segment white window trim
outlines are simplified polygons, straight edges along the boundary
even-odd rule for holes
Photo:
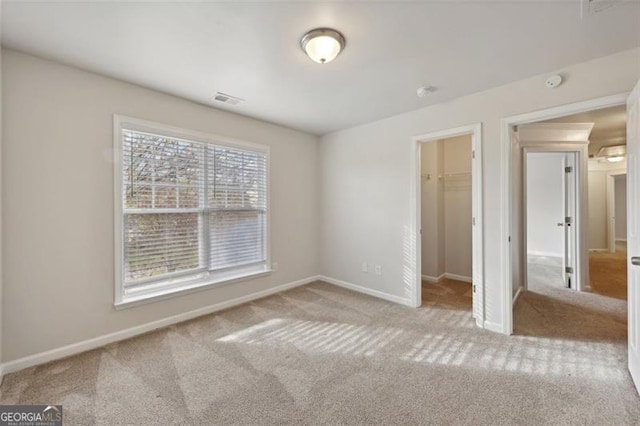
[[[270,150],[268,146],[228,138],[180,128],[145,120],[114,114],[113,119],[114,202],[114,252],[115,290],[114,305],[116,309],[123,309],[173,297],[267,275],[271,273],[271,260],[270,155]],[[203,278],[193,277],[169,279],[163,282],[150,284],[148,288],[142,288],[132,291],[133,294],[125,296],[123,258],[124,254],[123,227],[124,207],[122,197],[122,129],[159,134],[169,137],[239,149],[247,149],[264,153],[266,157],[266,192],[267,200],[266,223],[266,261],[255,264],[221,271]]]

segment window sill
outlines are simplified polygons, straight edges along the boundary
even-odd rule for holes
[[[148,291],[141,294],[125,296],[121,300],[114,303],[115,309],[120,310],[155,302],[200,291],[207,290],[225,285],[257,278],[270,275],[273,270],[262,267],[249,270],[243,270],[221,276],[211,277],[190,282],[186,282],[182,285],[178,287],[168,288],[159,288],[152,291]]]

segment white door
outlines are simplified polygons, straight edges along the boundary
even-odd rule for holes
[[[640,80],[627,100],[627,177],[627,226],[628,262],[628,355],[629,369],[637,389],[640,391],[640,269],[640,127]]]
[[[577,289],[575,279],[577,270],[576,253],[576,202],[577,198],[576,189],[577,184],[576,179],[577,174],[576,167],[576,153],[566,153],[564,159],[564,179],[563,202],[564,217],[561,220],[564,227],[564,233],[563,237],[564,245],[563,271],[564,285],[567,288]]]

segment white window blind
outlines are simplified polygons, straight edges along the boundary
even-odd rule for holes
[[[122,127],[121,132],[121,159],[122,245],[122,296],[164,286],[180,289],[180,283],[187,283],[192,287],[194,280],[207,283],[218,274],[223,274],[256,266],[266,268],[267,254],[267,151],[240,148],[177,137]]]

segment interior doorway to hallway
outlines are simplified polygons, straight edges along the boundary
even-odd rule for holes
[[[512,173],[519,168],[519,147],[512,137],[513,131],[520,125],[603,109],[622,105],[626,105],[626,148],[628,159],[627,202],[627,280],[628,302],[591,293],[580,293],[561,290],[560,299],[569,294],[584,301],[582,312],[588,314],[575,318],[552,318],[562,324],[552,334],[569,335],[574,340],[590,339],[594,342],[604,339],[622,342],[626,340],[628,368],[637,390],[640,392],[640,224],[640,182],[638,175],[640,171],[640,80],[630,93],[615,95],[506,118],[502,120],[502,155],[503,161],[502,186],[503,190],[502,217],[502,256],[505,261],[503,265],[503,332],[511,335],[514,331],[514,289],[522,285],[516,274],[524,252],[519,244],[513,244],[512,237],[520,232],[521,223],[517,222],[518,214],[514,215],[520,195],[518,186],[511,181],[519,175]],[[603,315],[602,305],[614,305],[608,312],[613,320],[611,329],[601,326]],[[575,307],[575,303],[571,301],[551,310],[556,316]],[[598,324],[598,327],[577,327],[586,324]],[[585,336],[585,334],[595,332],[596,336]],[[534,311],[540,313],[540,309],[534,307]],[[573,329],[567,331],[567,324]],[[524,324],[534,323],[526,320]],[[620,325],[627,323],[621,330]],[[550,320],[543,315],[542,319]],[[589,321],[589,315],[594,321]]]
[[[502,219],[504,240],[503,253],[504,262],[503,278],[505,285],[503,289],[504,316],[506,320],[503,325],[505,335],[513,333],[513,310],[519,295],[526,289],[527,281],[526,267],[527,263],[526,228],[525,213],[523,213],[523,196],[524,186],[522,181],[523,153],[525,144],[550,146],[539,141],[552,142],[558,150],[562,144],[566,150],[581,150],[577,158],[576,176],[583,193],[578,195],[576,218],[581,224],[575,223],[576,243],[576,267],[572,281],[572,289],[590,291],[590,247],[594,216],[591,207],[596,199],[590,193],[595,185],[591,185],[589,173],[591,163],[602,161],[601,155],[608,159],[607,153],[600,151],[604,146],[617,144],[610,125],[604,127],[598,117],[615,110],[618,115],[616,127],[620,128],[620,115],[623,128],[626,121],[626,100],[629,94],[620,94],[503,119],[503,168],[507,172],[503,174],[504,204],[502,210]],[[606,210],[607,204],[604,197],[596,203]],[[606,213],[602,213],[602,229],[606,229]],[[576,132],[567,130],[567,125],[573,125]],[[602,130],[609,135],[605,139],[602,135]],[[610,162],[618,161],[614,158]],[[598,126],[593,125],[600,122]]]
[[[626,241],[627,226],[626,179],[627,168],[626,141],[627,112],[625,104],[561,117],[548,121],[552,123],[594,123],[589,136],[588,152],[589,156],[587,168],[588,222],[588,257],[589,279],[585,289],[604,296],[626,300],[627,276]]]

